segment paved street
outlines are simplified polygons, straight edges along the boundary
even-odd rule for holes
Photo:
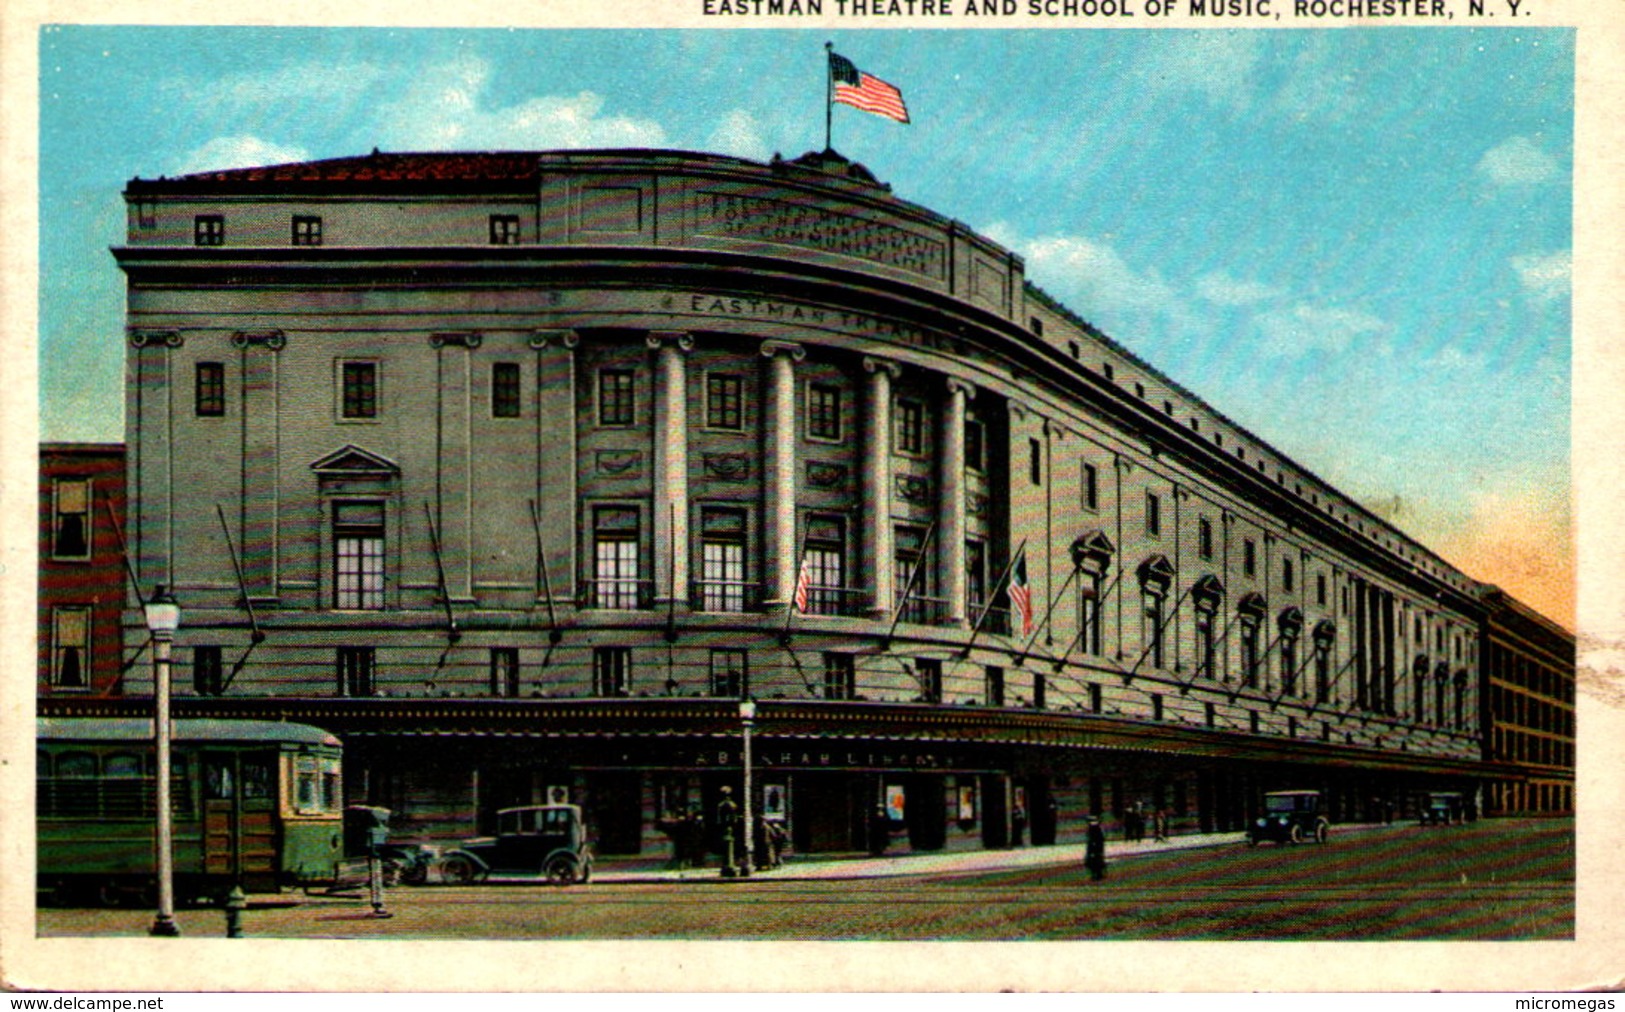
[[[803,862],[740,882],[705,876],[610,875],[590,885],[556,889],[531,883],[393,889],[388,896],[391,919],[373,920],[363,897],[308,897],[296,906],[251,910],[245,922],[249,937],[813,939],[1499,939],[1572,938],[1574,902],[1573,822],[1565,820],[1486,820],[1463,826],[1426,828],[1409,824],[1339,829],[1327,845],[1247,848],[1232,837],[1200,847],[1143,845],[1136,854],[1116,853],[1105,882],[1091,882],[1070,847],[900,860],[889,867],[914,873],[874,875],[875,862]],[[141,934],[150,919],[144,910],[40,910],[39,933],[48,936]],[[178,916],[184,933],[196,937],[222,934],[223,918],[217,910],[184,910]]]

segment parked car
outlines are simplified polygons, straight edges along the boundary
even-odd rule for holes
[[[1264,812],[1248,827],[1247,840],[1249,846],[1255,846],[1264,839],[1279,843],[1299,843],[1311,839],[1318,843],[1325,843],[1330,825],[1323,814],[1320,792],[1312,790],[1291,790],[1267,793],[1264,797]]]
[[[1429,792],[1425,797],[1420,816],[1420,825],[1448,825],[1465,821],[1465,800],[1461,792]]]
[[[492,875],[507,876],[544,877],[550,884],[563,885],[589,882],[593,860],[578,805],[543,805],[502,809],[497,814],[497,835],[471,839],[443,853],[440,866],[442,880],[451,885],[480,881]]]

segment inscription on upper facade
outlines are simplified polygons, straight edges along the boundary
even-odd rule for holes
[[[698,193],[699,212],[697,230],[701,234],[801,246],[873,262],[939,280],[945,277],[946,251],[943,242],[890,225],[826,209],[763,197],[709,191]]]

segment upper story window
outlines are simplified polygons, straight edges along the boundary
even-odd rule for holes
[[[1214,553],[1213,529],[1209,518],[1201,517],[1198,521],[1198,544],[1199,556],[1205,560],[1212,560]]]
[[[521,685],[521,673],[519,649],[515,647],[492,647],[489,653],[489,682],[491,695],[512,698],[520,695]]]
[[[825,652],[823,656],[823,698],[830,700],[852,700],[855,695],[855,659],[853,653]]]
[[[922,703],[942,703],[942,664],[940,660],[934,659],[919,659],[915,661],[916,675],[920,687]]]
[[[224,215],[196,215],[194,219],[194,246],[222,246],[224,239]]]
[[[635,397],[634,388],[634,372],[629,369],[604,369],[599,372],[598,393],[598,424],[602,426],[630,426],[634,424]]]
[[[811,516],[807,518],[800,579],[805,591],[798,589],[797,607],[806,614],[834,615],[843,614],[847,607],[845,578],[846,574],[845,524],[842,518],[830,516]]]
[[[1327,602],[1327,582],[1324,573],[1316,573],[1316,597],[1318,606],[1325,606]]]
[[[706,507],[701,512],[701,560],[700,607],[707,612],[741,612],[745,610],[749,586],[746,582],[746,516],[744,510]]]
[[[382,608],[384,595],[385,509],[383,502],[337,502],[334,507],[335,608],[347,610],[373,610]]]
[[[1244,575],[1251,577],[1256,576],[1256,544],[1252,539],[1246,539],[1243,545],[1243,567]]]
[[[985,470],[985,431],[982,421],[967,417],[964,432],[964,461],[967,469],[979,472]]]
[[[632,662],[631,649],[627,647],[595,647],[593,652],[594,666],[594,691],[596,695],[607,697],[624,697],[631,695],[632,679]]]
[[[830,384],[811,383],[808,391],[807,427],[810,438],[832,441],[839,441],[842,437],[841,404],[841,392],[839,388]]]
[[[521,371],[518,363],[510,362],[497,362],[492,364],[491,401],[491,410],[494,418],[521,418]]]
[[[743,430],[743,378],[738,374],[712,373],[706,376],[706,424],[708,428],[737,431]]]
[[[1039,440],[1035,438],[1029,438],[1029,475],[1031,484],[1036,485],[1042,484],[1042,446]]]
[[[641,585],[639,577],[640,516],[634,507],[600,506],[594,509],[594,536],[593,581],[589,606],[608,609],[635,610],[641,606]]]
[[[223,362],[197,362],[195,374],[195,414],[199,417],[220,417],[225,415],[225,383]]]
[[[911,455],[921,455],[924,449],[924,408],[919,402],[904,400],[898,402],[895,444],[898,452]]]
[[[367,697],[373,695],[376,678],[376,647],[339,646],[336,650],[335,657],[337,694],[346,697]]]
[[[1157,537],[1161,534],[1160,499],[1155,493],[1146,492],[1146,509],[1145,520],[1146,532],[1149,536]]]
[[[378,363],[373,361],[343,361],[341,365],[340,375],[341,395],[341,418],[349,420],[375,419],[378,415]]]
[[[513,245],[520,243],[520,223],[519,216],[515,214],[491,214],[489,218],[489,242],[493,245]]]
[[[89,479],[58,479],[55,483],[54,492],[52,542],[52,554],[54,559],[88,559],[90,555],[91,532],[90,525],[91,483]]]
[[[83,606],[57,607],[52,610],[53,646],[51,673],[51,684],[60,689],[84,689],[90,686],[90,658],[89,649],[91,608]]]
[[[222,648],[218,645],[197,645],[192,648],[192,667],[194,692],[201,696],[220,696],[224,690],[224,678]]]
[[[1084,461],[1081,465],[1080,489],[1081,506],[1085,509],[1093,511],[1098,509],[1098,471],[1095,465]]]
[[[1291,593],[1294,589],[1294,568],[1292,559],[1288,558],[1282,558],[1282,586],[1284,591]]]
[[[711,649],[710,654],[710,695],[717,697],[739,697],[742,693],[746,682],[748,655],[746,650],[738,649]]]
[[[322,246],[322,218],[318,216],[305,216],[297,215],[292,217],[291,228],[291,240],[293,246]]]

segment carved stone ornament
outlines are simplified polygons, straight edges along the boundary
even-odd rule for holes
[[[431,334],[429,340],[431,346],[438,349],[447,346],[459,346],[471,350],[478,348],[483,343],[483,335],[477,332],[447,332]]]
[[[538,330],[533,332],[528,339],[528,346],[534,350],[541,350],[551,346],[559,346],[571,351],[577,348],[580,342],[579,335],[573,330],[559,330]]]
[[[646,336],[646,342],[649,348],[658,350],[664,345],[670,344],[678,350],[686,352],[692,350],[694,343],[692,335],[684,331],[651,331]]]
[[[285,333],[278,329],[261,331],[238,331],[231,336],[231,343],[235,348],[244,349],[253,346],[262,346],[272,351],[279,351],[285,348],[287,342]]]
[[[807,483],[810,487],[827,489],[839,487],[846,482],[848,471],[847,465],[823,461],[809,460],[806,466]]]
[[[595,469],[598,474],[615,477],[631,476],[640,473],[642,462],[642,452],[638,450],[597,450],[595,456]]]
[[[720,481],[741,482],[748,480],[750,473],[750,455],[743,453],[702,453],[702,463],[705,473],[710,477]]]
[[[894,381],[900,378],[903,369],[900,364],[891,360],[868,356],[862,358],[862,365],[865,371],[869,373],[885,372]]]
[[[966,494],[965,504],[966,514],[975,516],[985,514],[989,501],[988,496],[978,493],[970,492]]]
[[[921,503],[929,500],[929,483],[927,479],[909,475],[898,475],[895,479],[895,493],[898,498],[904,501],[914,503]]]
[[[778,340],[768,340],[761,343],[760,350],[762,356],[770,359],[781,353],[788,355],[793,362],[802,362],[806,356],[805,348],[798,343]]]
[[[150,346],[161,346],[167,348],[180,348],[184,342],[182,336],[177,329],[155,329],[133,328],[128,331],[130,346],[140,349]]]

